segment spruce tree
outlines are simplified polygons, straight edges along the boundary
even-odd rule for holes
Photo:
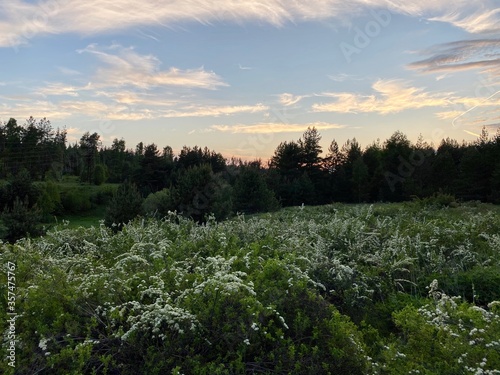
[[[142,205],[143,199],[137,189],[137,187],[129,182],[125,182],[120,186],[107,207],[105,218],[105,225],[113,228],[116,230],[120,230],[124,224],[128,223],[129,221],[142,214]]]

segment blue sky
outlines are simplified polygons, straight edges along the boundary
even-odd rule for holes
[[[207,146],[229,157],[269,159],[279,142],[298,139],[307,128],[314,126],[321,132],[324,151],[334,138],[339,144],[355,137],[363,147],[378,139],[384,141],[397,130],[403,131],[414,142],[420,134],[426,141],[437,146],[444,137],[472,141],[485,125],[493,135],[500,123],[500,10],[496,1],[461,1],[424,0],[417,3],[383,0],[341,0],[279,1],[194,0],[188,1],[130,0],[98,1],[54,0],[42,1],[4,0],[0,6],[0,122],[13,117],[21,123],[30,116],[50,119],[54,127],[67,127],[70,142],[78,140],[85,131],[98,132],[105,146],[115,138],[124,138],[129,149],[142,140],[145,144],[155,143],[161,148],[169,144],[177,153],[182,146]]]

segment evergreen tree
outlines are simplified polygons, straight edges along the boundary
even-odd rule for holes
[[[369,180],[367,188],[367,199],[372,202],[379,200],[380,190],[380,185],[384,179],[383,175],[382,160],[382,149],[379,143],[376,142],[366,148],[364,152],[362,157],[365,164],[367,168],[368,175]]]
[[[84,182],[92,183],[94,179],[94,171],[96,166],[98,153],[98,148],[100,144],[100,136],[96,133],[91,134],[87,132],[80,138],[80,150],[82,154],[83,163],[83,167],[81,173],[81,180]]]
[[[12,243],[26,236],[35,236],[42,235],[44,231],[40,228],[41,216],[41,212],[35,205],[31,206],[27,197],[23,200],[16,196],[10,209],[6,204],[0,217],[4,228],[2,235],[3,239]]]
[[[455,193],[455,186],[456,180],[458,173],[454,160],[449,151],[439,152],[436,156],[432,165],[432,182],[433,190],[437,191],[441,190],[446,193],[451,194]]]
[[[321,137],[319,133],[315,127],[311,128],[308,128],[304,133],[298,144],[301,150],[301,167],[306,170],[309,174],[319,171],[322,162],[322,158],[320,157],[322,150],[321,146],[319,144]]]
[[[135,185],[129,182],[121,184],[107,207],[105,218],[105,226],[112,227],[116,230],[118,230],[122,228],[124,224],[128,223],[129,221],[142,214],[142,204],[143,200]]]
[[[364,162],[362,156],[353,162],[352,180],[353,188],[356,201],[360,202],[364,200],[368,197],[368,190],[369,186],[368,183],[369,179],[368,168]]]
[[[268,188],[260,170],[256,168],[245,166],[241,168],[234,187],[234,210],[239,212],[248,213],[271,211],[276,210],[279,206],[279,204],[275,197],[273,192]]]
[[[382,184],[381,189],[384,200],[393,201],[401,201],[410,196],[405,195],[404,186],[404,182],[412,175],[414,170],[409,161],[412,150],[411,143],[406,136],[406,135],[399,131],[397,131],[384,143],[383,154],[383,163],[386,179],[385,183]]]
[[[327,171],[331,174],[338,170],[339,167],[343,164],[344,160],[344,155],[340,151],[339,147],[336,141],[337,140],[333,140],[330,145],[328,149],[328,153],[324,160],[324,166]]]
[[[17,174],[10,178],[9,182],[5,189],[5,204],[7,204],[9,208],[11,208],[16,198],[18,198],[24,203],[26,202],[30,207],[34,205],[38,198],[39,193],[32,180],[29,171],[25,169],[21,169]]]
[[[135,173],[134,180],[143,195],[148,195],[152,192],[156,192],[164,188],[166,176],[165,164],[155,143],[145,146],[143,154],[140,160],[140,168],[137,169]]]
[[[218,191],[221,187],[219,183],[223,182],[215,177],[210,165],[204,164],[205,165],[191,167],[184,171],[179,178],[177,189],[179,197],[179,203],[178,210],[185,216],[190,217],[199,222],[203,221],[208,214],[212,213],[212,206],[215,200]]]

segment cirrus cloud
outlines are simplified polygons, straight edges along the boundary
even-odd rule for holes
[[[261,123],[246,125],[247,124],[225,125],[214,125],[210,128],[221,132],[237,134],[253,134],[257,133],[262,134],[278,133],[297,132],[303,132],[309,127],[314,127],[318,130],[338,129],[346,127],[345,125],[323,122],[312,122],[314,123],[298,124],[272,123]]]
[[[84,36],[115,32],[143,26],[154,26],[175,28],[183,22],[197,22],[205,24],[227,21],[239,23],[254,21],[264,22],[279,27],[289,22],[319,21],[332,18],[342,21],[358,16],[368,9],[384,8],[392,12],[432,21],[445,22],[473,33],[498,32],[500,23],[500,11],[494,1],[482,0],[473,2],[462,0],[454,1],[452,8],[448,0],[424,0],[417,2],[390,0],[355,0],[348,2],[341,0],[311,0],[306,2],[274,0],[194,0],[190,1],[176,0],[165,2],[158,0],[116,0],[112,1],[90,0],[85,1],[73,0],[45,0],[35,3],[25,0],[11,0],[0,3],[0,46],[11,47],[29,43],[30,39],[42,35],[74,33]]]
[[[474,69],[478,69],[496,76],[500,76],[500,39],[474,39],[472,40],[463,40],[437,45],[420,52],[423,55],[431,56],[425,59],[409,64],[408,67],[423,73],[446,72],[446,73]]]

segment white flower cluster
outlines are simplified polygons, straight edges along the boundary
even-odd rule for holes
[[[119,309],[120,315],[124,315],[126,310],[128,316],[126,322],[131,326],[121,336],[122,340],[126,341],[130,336],[137,332],[145,333],[150,332],[153,338],[157,337],[163,340],[168,339],[168,331],[174,331],[182,335],[186,329],[194,331],[198,325],[196,317],[183,309],[173,306],[168,303],[159,300],[152,304],[146,305],[135,302],[129,302],[111,309],[110,313]]]

